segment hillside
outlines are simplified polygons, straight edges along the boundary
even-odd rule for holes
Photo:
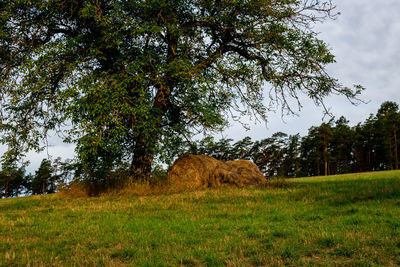
[[[283,265],[373,265],[392,266],[400,264],[400,171],[387,171],[336,176],[295,179],[289,180],[289,186],[257,189],[234,189],[226,188],[167,195],[139,197],[64,198],[58,195],[37,196],[0,200],[0,266],[23,265],[67,266],[76,265],[116,265],[153,266],[202,265],[214,266]]]

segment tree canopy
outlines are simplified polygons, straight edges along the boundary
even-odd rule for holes
[[[89,177],[98,179],[108,173],[116,163],[130,161],[132,175],[137,178],[148,178],[154,155],[165,153],[183,138],[188,138],[200,129],[217,130],[226,125],[233,108],[241,115],[250,115],[265,119],[272,102],[290,111],[289,98],[298,99],[298,93],[304,93],[320,105],[324,97],[332,93],[342,94],[351,99],[357,96],[362,88],[358,86],[351,90],[326,73],[325,66],[336,61],[327,44],[320,40],[313,28],[314,24],[336,16],[334,6],[330,1],[304,0],[84,0],[1,0],[0,5],[0,73],[1,141],[9,147],[6,157],[17,159],[30,149],[41,149],[50,131],[59,131],[67,142],[76,142],[78,155]]]

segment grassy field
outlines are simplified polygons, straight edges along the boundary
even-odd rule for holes
[[[177,266],[181,265],[206,266],[312,265],[323,266],[400,266],[400,171],[391,171],[289,180],[289,188],[239,189],[226,188],[157,196],[133,197],[63,198],[57,195],[39,196],[0,200],[0,265],[89,266]]]

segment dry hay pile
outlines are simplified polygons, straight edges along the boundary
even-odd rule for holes
[[[188,189],[195,189],[211,187],[216,187],[226,185],[234,185],[240,187],[263,185],[266,181],[265,177],[255,164],[247,160],[240,160],[224,162],[208,156],[202,155],[194,155],[186,154],[177,159],[169,171],[168,180],[169,186],[177,190]]]

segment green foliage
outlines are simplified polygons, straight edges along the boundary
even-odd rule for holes
[[[334,92],[354,99],[363,88],[357,86],[354,91],[344,87],[335,79],[327,75],[324,66],[334,62],[334,57],[326,45],[313,30],[313,24],[335,16],[331,1],[278,1],[256,0],[252,1],[172,0],[121,1],[117,0],[83,1],[61,0],[46,1],[36,0],[17,0],[0,2],[0,84],[2,119],[0,126],[2,133],[1,141],[10,148],[4,157],[19,160],[30,149],[40,150],[50,131],[64,132],[66,142],[75,142],[85,174],[95,180],[101,179],[121,163],[130,161],[132,173],[145,177],[149,175],[154,155],[174,148],[164,149],[183,137],[190,137],[201,129],[216,130],[226,125],[231,109],[236,109],[241,116],[252,115],[265,119],[268,108],[263,89],[265,84],[271,85],[271,101],[290,111],[287,99],[303,92],[320,105],[324,97]]]
[[[75,161],[69,160],[61,161],[61,158],[56,158],[55,160],[43,159],[39,167],[35,172],[35,174],[26,174],[26,167],[30,162],[25,162],[18,167],[16,162],[6,162],[2,164],[2,169],[0,172],[0,197],[10,197],[33,194],[48,194],[57,192],[60,186],[65,186],[72,181],[80,181],[82,178],[82,174],[80,170],[81,165]],[[119,170],[115,170],[115,174],[117,175]]]
[[[299,134],[289,136],[285,133],[277,132],[270,137],[257,141],[252,141],[249,136],[234,143],[232,139],[223,139],[216,141],[211,137],[207,137],[199,141],[188,143],[185,148],[182,144],[180,153],[205,154],[221,160],[251,159],[267,177],[293,177],[340,174],[345,173],[380,170],[398,169],[399,147],[400,143],[397,136],[400,129],[400,112],[396,103],[388,101],[382,104],[376,115],[371,114],[365,122],[352,127],[348,125],[349,121],[342,116],[335,122],[333,118],[328,122],[310,128],[307,135],[301,138]]]
[[[0,266],[19,265],[80,265],[175,266],[183,265],[238,266],[329,266],[334,265],[345,266],[387,266],[400,264],[400,215],[398,211],[400,202],[400,171],[395,171],[378,172],[325,177],[286,179],[290,187],[280,188],[271,187],[254,189],[224,188],[168,195],[126,197],[66,198],[55,195],[35,196],[0,200]]]
[[[24,188],[27,188],[29,185],[29,178],[25,174],[25,163],[18,168],[15,163],[9,162],[4,162],[2,165],[2,169],[0,172],[0,198],[5,197],[10,197],[17,196],[21,194],[27,192],[24,192]]]
[[[51,161],[47,159],[43,159],[38,170],[36,170],[35,174],[33,177],[31,184],[31,190],[32,194],[41,194],[54,193],[55,191],[55,180],[54,182],[55,177],[53,173],[55,171],[54,170],[51,164]]]
[[[377,136],[381,141],[386,152],[383,155],[390,169],[399,169],[398,148],[398,139],[397,135],[400,129],[400,113],[398,104],[390,101],[385,101],[381,106],[377,113],[376,118],[377,118],[376,125],[380,130],[381,128],[381,133]]]

